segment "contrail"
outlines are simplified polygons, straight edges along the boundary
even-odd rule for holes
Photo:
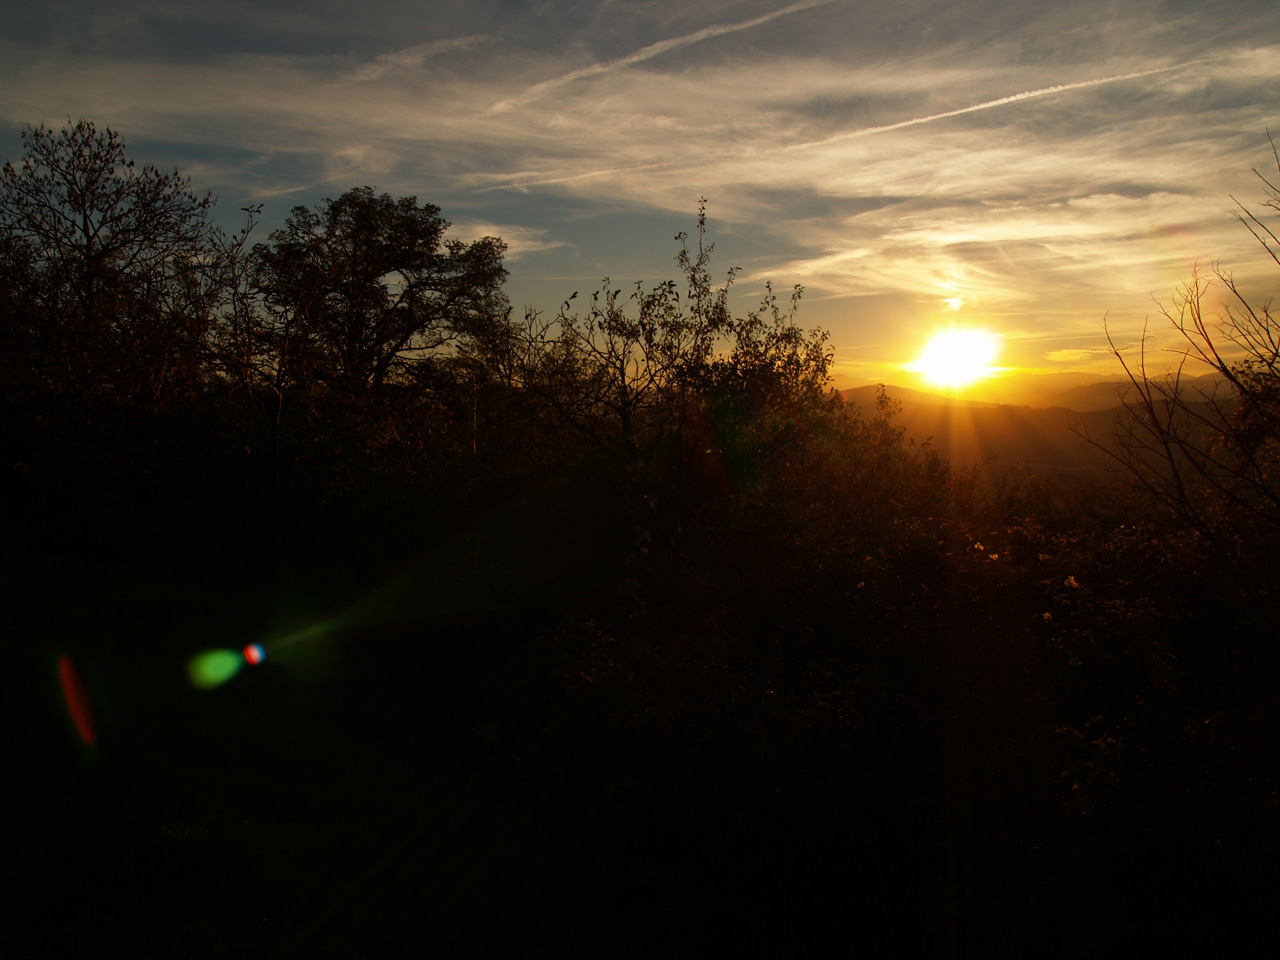
[[[712,25],[690,34],[657,42],[626,56],[609,61],[595,64],[531,86],[522,95],[497,103],[491,108],[491,112],[501,112],[537,99],[548,91],[584,78],[619,69],[654,58],[668,51],[727,34],[753,28],[779,18],[829,3],[833,0],[801,0],[784,8],[741,23]]]
[[[532,186],[540,186],[557,184],[600,177],[618,173],[628,173],[682,165],[683,161],[673,160],[601,169],[540,179],[502,183],[480,188],[474,192],[480,193],[510,189],[522,189]]]
[[[785,153],[818,147],[985,110],[1023,101],[1105,84],[1155,75],[1185,68],[1201,61],[1190,62],[1135,72],[1056,85],[1020,93],[953,110],[879,126],[862,128],[821,139],[768,150],[763,153]],[[666,161],[655,163],[599,170],[556,177],[496,185],[485,190],[508,189],[553,184],[639,170],[678,165],[682,161]],[[710,160],[731,159],[738,154],[725,154]],[[698,162],[705,163],[709,158],[702,158]]]
[[[1179,64],[1171,66],[1057,85],[1024,92],[957,109],[880,126],[870,127],[831,136],[823,139],[796,144],[781,148],[781,152],[789,152],[827,145],[865,136],[887,132],[948,118],[986,110],[1009,104],[1089,87],[1149,76],[1182,68],[1191,64]]]

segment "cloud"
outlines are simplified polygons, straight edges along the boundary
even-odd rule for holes
[[[505,176],[492,168],[474,174],[474,185],[528,189],[600,181],[608,189],[629,192],[629,180],[647,194],[659,178],[672,185],[696,178],[719,184],[753,183],[784,190],[795,184],[822,184],[825,192],[835,195],[830,182],[852,179],[848,170],[830,168],[886,156],[913,168],[933,147],[902,138],[913,127],[936,125],[950,133],[972,129],[963,123],[979,114],[1004,108],[997,145],[1034,139],[1040,151],[1057,150],[1057,141],[1022,129],[1050,114],[1066,134],[1077,135],[1071,100],[1125,80],[1127,100],[1143,95],[1158,99],[1143,106],[1158,113],[1167,76],[1203,73],[1200,60],[1161,64],[993,97],[945,110],[926,111],[889,123],[863,125],[815,136],[813,117],[798,116],[791,104],[816,82],[852,90],[872,91],[887,84],[877,71],[864,67],[834,69],[828,64],[799,60],[777,63],[768,92],[757,94],[759,70],[747,65],[719,66],[666,75],[649,75],[624,85],[595,83],[590,104],[564,100],[544,122],[549,139],[541,153],[545,165]],[[914,99],[924,104],[939,96],[936,84],[967,89],[990,87],[1003,71],[972,68],[941,78],[914,76]],[[1109,124],[1098,123],[1096,102],[1077,100],[1089,122],[1078,125],[1082,139],[1119,121],[1131,135],[1134,123],[1152,115],[1138,113],[1124,101],[1107,107]],[[536,135],[549,108],[533,111],[522,128]],[[1048,156],[1032,160],[1035,166],[1053,169],[1055,178],[1067,167]],[[1145,138],[1170,140],[1168,129],[1143,132]],[[1135,167],[1127,172],[1136,181],[1151,179],[1147,170]],[[873,134],[883,145],[862,147],[856,142]],[[1052,108],[1029,109],[1050,98],[1061,101]],[[626,125],[608,122],[609,115],[630,117]],[[733,109],[734,100],[744,102],[744,109]],[[1257,94],[1246,108],[1256,110]]]
[[[655,58],[665,53],[709,39],[753,28],[783,17],[828,4],[833,0],[801,0],[784,8],[742,22],[709,26],[686,35],[656,42],[630,54],[606,62],[594,64],[533,85],[516,97],[498,102],[492,109],[497,112],[509,110],[536,100],[559,88],[578,80],[617,70]]]
[[[1110,349],[1098,348],[1067,348],[1046,352],[1044,358],[1052,362],[1072,364],[1091,363],[1099,359],[1108,358],[1112,355]]]
[[[548,239],[548,229],[514,225],[505,225],[481,221],[461,221],[453,224],[449,234],[450,238],[470,242],[483,237],[499,237],[507,244],[506,260],[516,261],[532,254],[547,252],[558,248],[571,246],[567,241]]]
[[[231,210],[256,197],[280,211],[362,184],[439,203],[449,218],[504,237],[526,273],[670,276],[672,233],[691,226],[699,197],[706,196],[721,255],[744,268],[743,289],[770,277],[781,287],[805,283],[807,320],[834,328],[838,343],[888,344],[884,329],[906,329],[950,299],[963,299],[962,318],[981,315],[1026,333],[1097,337],[1103,315],[1120,330],[1135,330],[1196,263],[1248,264],[1257,251],[1231,216],[1230,194],[1248,203],[1256,191],[1250,168],[1270,162],[1264,129],[1280,129],[1274,79],[1280,72],[1280,23],[1269,5],[1225,2],[1210,10],[1158,0],[1014,6],[992,0],[922,0],[905,9],[855,0],[833,3],[748,0],[692,9],[581,0],[518,5],[490,0],[440,4],[428,39],[403,7],[375,11],[334,0],[318,20],[301,3],[271,15],[232,5],[265,31],[238,30],[210,8],[197,16],[136,3],[140,32],[80,25],[74,45],[58,39],[56,23],[0,37],[0,137],[23,121],[61,124],[70,114],[118,128],[139,160],[179,166]],[[621,238],[610,248],[586,239],[606,232]],[[185,60],[172,52],[195,44],[201,56]]]
[[[377,56],[370,62],[354,72],[351,78],[358,82],[378,81],[393,73],[420,68],[427,60],[447,53],[467,51],[492,39],[485,36],[473,35],[463,37],[433,40]]]
[[[823,139],[789,146],[784,149],[788,152],[813,148],[841,142],[858,137],[879,134],[1004,106],[1036,98],[1122,81],[1142,78],[1178,69],[1186,64],[1148,69],[1135,72],[1056,85],[1006,96],[976,104],[884,125],[840,133]]]

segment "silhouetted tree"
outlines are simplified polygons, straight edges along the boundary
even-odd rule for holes
[[[0,173],[0,262],[6,345],[19,355],[9,362],[35,389],[52,391],[77,405],[105,396],[157,408],[198,379],[213,292],[204,268],[210,196],[194,195],[187,179],[146,166],[140,169],[127,157],[119,134],[83,119],[58,131],[27,126],[21,131],[25,154],[18,166],[7,162]]]
[[[1177,292],[1172,305],[1162,311],[1185,343],[1182,358],[1172,375],[1162,376],[1149,372],[1143,350],[1133,363],[1111,342],[1133,386],[1111,454],[1156,504],[1195,530],[1220,552],[1239,562],[1258,556],[1280,536],[1280,322],[1272,315],[1270,299],[1257,304],[1242,290],[1231,273],[1218,266],[1213,274],[1228,294],[1224,315],[1206,315],[1206,301],[1214,284],[1198,274]],[[1238,204],[1237,219],[1252,233],[1270,260],[1280,267],[1280,238],[1257,214]],[[1214,386],[1196,389],[1184,383],[1184,373],[1191,362],[1213,375]],[[1280,187],[1255,170],[1265,189],[1264,207],[1280,213]]]
[[[675,280],[646,289],[638,283],[628,299],[606,279],[583,315],[572,311],[573,294],[551,320],[534,310],[527,311],[523,327],[512,332],[494,365],[512,371],[511,379],[544,399],[564,423],[602,449],[620,453],[633,466],[674,457],[681,465],[692,446],[705,451],[716,430],[736,430],[727,423],[711,425],[708,418],[731,417],[758,430],[774,415],[793,424],[797,407],[824,399],[831,356],[825,332],[801,330],[794,321],[802,290],[795,288],[789,311],[780,311],[771,287],[758,310],[734,318],[727,299],[738,270],[730,269],[722,286],[712,284],[709,266],[713,245],[705,243],[705,200],[698,213],[696,250],[691,250],[683,232],[677,261],[684,278],[684,298]],[[751,455],[763,455],[763,445],[756,443]]]
[[[507,274],[502,262],[506,244],[491,236],[468,243],[444,238],[449,225],[434,204],[419,204],[415,196],[396,199],[363,186],[312,209],[296,207],[283,228],[271,234],[269,243],[255,247],[256,280],[264,299],[260,345],[270,355],[276,389],[321,383],[346,396],[379,395],[390,382],[404,382],[412,365],[437,351],[483,333],[506,318],[507,304],[500,288]]]

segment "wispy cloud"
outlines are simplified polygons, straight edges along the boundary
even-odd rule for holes
[[[516,225],[467,220],[453,223],[449,236],[469,243],[482,237],[499,237],[507,244],[506,258],[509,262],[520,260],[530,255],[570,246],[566,241],[550,238],[548,229]]]
[[[1195,64],[1175,64],[1121,74],[1055,85],[1004,96],[959,108],[880,125],[845,131],[822,138],[799,143],[785,144],[763,149],[749,146],[735,151],[698,156],[685,160],[670,160],[572,172],[564,172],[542,177],[514,178],[505,183],[495,184],[485,189],[511,188],[515,189],[562,184],[574,181],[700,164],[723,162],[743,157],[758,159],[769,154],[787,154],[840,144],[863,137],[886,133],[1037,99],[1123,81],[1140,79],[1185,68]]]
[[[501,112],[530,103],[547,95],[559,88],[579,80],[611,72],[649,60],[671,51],[717,37],[757,27],[783,17],[829,4],[834,0],[802,0],[783,8],[742,22],[713,25],[682,36],[656,42],[625,56],[571,71],[558,77],[535,84],[518,96],[501,101],[493,106],[492,111]]]
[[[492,39],[481,35],[473,35],[463,37],[433,40],[377,56],[369,63],[356,70],[351,79],[361,82],[377,81],[395,72],[409,70],[420,67],[429,59],[448,53],[467,51]]]
[[[1253,240],[1232,220],[1230,196],[1253,197],[1252,168],[1269,162],[1264,128],[1280,129],[1280,18],[1264,3],[1224,0],[1205,10],[1170,0],[1123,5],[1087,0],[1010,7],[1005,0],[921,0],[906,12],[869,0],[730,0],[706,10],[588,0],[444,2],[428,28],[348,0],[332,0],[321,23],[299,5],[264,17],[263,30],[213,30],[218,18],[207,10],[179,22],[147,13],[134,31],[88,15],[69,40],[51,16],[38,29],[0,34],[0,134],[13,154],[17,125],[85,116],[120,130],[139,160],[177,166],[218,195],[231,217],[250,199],[267,199],[270,216],[361,184],[438,203],[461,230],[498,234],[510,243],[513,301],[572,276],[655,277],[671,274],[671,234],[690,225],[699,197],[706,196],[720,256],[745,268],[738,288],[745,297],[766,279],[806,285],[805,315],[873,362],[916,326],[939,318],[947,300],[963,300],[958,319],[999,323],[1035,363],[1048,351],[1094,349],[1102,315],[1127,338],[1197,262],[1247,266]],[[183,44],[199,44],[199,58],[179,57]]]
[[[822,139],[791,145],[783,148],[785,152],[809,149],[842,142],[860,137],[884,133],[996,108],[1025,101],[1117,82],[1137,79],[1177,70],[1190,64],[1177,64],[1128,73],[1055,85],[1010,95],[955,109],[887,124],[840,133]]]
[[[1084,363],[1091,363],[1099,359],[1109,357],[1111,353],[1110,349],[1098,348],[1065,348],[1047,352],[1044,356],[1045,359],[1055,363],[1077,364]]]

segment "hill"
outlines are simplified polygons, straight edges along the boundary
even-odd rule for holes
[[[1123,404],[1134,387],[1127,378],[1077,372],[1056,373],[1019,373],[993,377],[982,385],[982,396],[987,403],[1043,409],[1059,407],[1082,413],[1103,411],[1115,408]],[[903,371],[896,379],[895,388],[905,395],[924,395],[939,400],[953,399],[932,392],[925,381],[917,375]],[[1198,376],[1183,376],[1180,382],[1183,387],[1212,393],[1222,379],[1210,373]],[[841,390],[876,386],[876,380],[858,384],[840,383],[836,386]]]
[[[885,393],[903,404],[894,421],[904,428],[907,442],[935,452],[960,466],[978,466],[986,478],[999,481],[1013,474],[1065,481],[1082,478],[1105,483],[1114,476],[1107,455],[1085,437],[1100,441],[1111,436],[1121,411],[1118,402],[1107,409],[1079,411],[1056,405],[1043,410],[1029,406],[954,399],[907,388],[888,385]],[[878,387],[867,386],[841,391],[842,398],[864,416],[874,413]],[[1097,383],[1081,389],[1091,392],[1102,385]]]

